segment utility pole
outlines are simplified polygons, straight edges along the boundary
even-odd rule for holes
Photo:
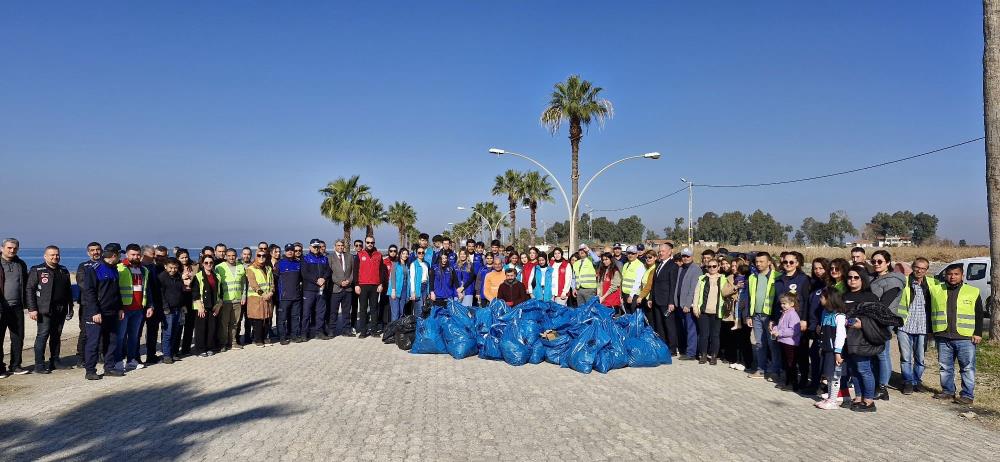
[[[989,332],[989,341],[995,344],[1000,343],[1000,310],[999,306],[1000,288],[1000,234],[1000,176],[1000,2],[993,0],[985,0],[983,4],[983,19],[984,42],[983,65],[984,120],[986,139],[985,160],[988,218],[990,237],[991,273],[991,286],[989,295],[983,295],[989,305],[987,311],[991,313],[991,324]]]
[[[693,216],[693,182],[686,179],[682,177],[680,180],[688,185],[689,198],[688,205],[687,235],[688,233],[688,247],[692,249],[693,241],[693,230],[692,226]]]

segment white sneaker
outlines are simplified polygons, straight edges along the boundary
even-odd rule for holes
[[[838,402],[827,399],[819,402],[814,405],[818,408],[825,410],[834,410],[839,408]]]
[[[745,371],[746,368],[745,365],[736,363],[734,366],[734,369],[738,371]]]

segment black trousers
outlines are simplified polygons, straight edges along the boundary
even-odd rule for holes
[[[179,352],[180,355],[186,355],[190,354],[192,345],[195,323],[195,319],[198,313],[189,305],[182,308],[183,312],[183,321],[181,335],[174,336],[174,341],[173,351]]]
[[[25,328],[24,317],[24,310],[21,306],[15,307],[10,307],[4,302],[0,302],[3,306],[0,309],[0,371],[4,370],[3,363],[3,350],[4,338],[7,332],[10,331],[10,347],[11,345],[9,369],[13,369],[22,366],[22,354]]]
[[[34,345],[35,363],[36,369],[45,367],[44,355],[46,344],[49,344],[50,356],[51,362],[58,362],[60,358],[61,335],[65,321],[65,314],[58,313],[46,315],[37,314],[37,332]]]
[[[369,327],[369,314],[371,314],[371,324],[376,325],[379,321],[379,315],[380,311],[378,303],[378,298],[377,285],[360,285],[360,291],[357,318],[357,332],[360,334],[367,334]]]
[[[265,329],[265,319],[248,319],[249,324],[252,334],[252,341],[256,344],[263,344],[265,337],[266,330]]]
[[[809,386],[811,372],[810,363],[811,358],[810,345],[812,336],[810,332],[802,332],[799,345],[796,348],[796,359],[798,376],[796,384],[801,388]]]
[[[720,337],[721,321],[717,314],[712,314],[702,313],[698,318],[697,322],[699,331],[698,340],[698,353],[707,355],[713,357],[717,357],[720,349]]]
[[[154,310],[154,315],[144,320],[145,328],[146,363],[150,363],[156,358],[157,348],[157,344],[160,326],[163,320],[163,316],[161,312]]]
[[[660,337],[665,340],[670,350],[672,355],[676,355],[679,351],[678,324],[677,310],[668,313],[668,306],[654,304],[654,313],[661,310],[664,315],[662,318],[663,328],[666,337]]]
[[[213,351],[218,349],[218,333],[217,316],[213,314],[212,310],[208,309],[204,318],[195,314],[194,347],[193,354],[200,354],[209,351]]]
[[[670,344],[667,327],[667,306],[654,304],[652,308],[644,308],[647,314],[647,318],[655,333],[669,345]]]
[[[77,362],[82,364],[84,360],[84,355],[86,340],[87,339],[86,332],[84,311],[85,309],[81,302],[78,311],[78,315],[79,333],[76,350]]]
[[[117,340],[119,320],[118,312],[102,314],[102,322],[98,324],[89,317],[85,320],[85,327],[87,335],[84,357],[84,366],[87,373],[96,373],[96,365],[98,361],[100,345],[105,345],[105,370],[112,368],[117,360]]]

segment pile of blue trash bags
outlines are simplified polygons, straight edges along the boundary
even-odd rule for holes
[[[531,300],[511,308],[497,299],[488,307],[470,308],[452,300],[447,306],[434,307],[426,319],[417,319],[411,352],[415,354],[449,354],[457,360],[475,355],[483,359],[502,360],[511,365],[538,364],[544,361],[583,373],[589,373],[593,370],[603,373],[623,367],[651,367],[672,363],[669,349],[648,324],[641,310],[615,318],[613,309],[600,305],[595,298],[583,307],[571,308],[554,303]]]

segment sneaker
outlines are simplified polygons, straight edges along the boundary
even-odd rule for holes
[[[759,371],[754,371],[756,372],[748,373],[747,376],[748,378],[755,379],[761,379],[765,378],[765,374],[763,372]]]
[[[855,412],[860,412],[865,413],[872,412],[876,412],[876,407],[874,402],[870,403],[871,404],[859,403],[858,405],[852,406],[851,410]]]
[[[173,356],[172,359],[172,361],[176,362],[177,361],[181,361],[181,358],[178,356]]]
[[[199,357],[207,357],[209,356],[209,352],[204,352],[197,355]]]
[[[876,392],[875,400],[883,400],[888,401],[889,397],[888,388],[885,386],[878,386]]]
[[[162,360],[163,364],[168,364],[168,365],[173,363],[173,359],[171,357],[165,356],[164,356]]]
[[[737,363],[734,365],[734,369],[735,369],[738,371],[745,371],[745,365]]]
[[[960,396],[955,398],[954,397],[953,403],[965,406],[970,406],[973,404],[974,400],[970,398],[964,396]]]
[[[213,351],[207,351],[206,354],[206,356],[210,357],[215,355],[216,353]]]
[[[902,394],[905,395],[911,395],[914,391],[914,386],[911,384],[907,383],[906,385],[905,383],[902,389]]]
[[[23,375],[28,374],[32,371],[19,366],[18,367],[12,368],[9,372],[14,375]]]
[[[291,343],[291,341],[287,339],[280,341],[280,345],[287,345]]]
[[[855,405],[856,404],[852,401],[847,399],[844,399],[840,405],[841,408],[850,409],[852,409]]]
[[[121,370],[117,369],[109,369],[104,371],[104,376],[117,377],[121,377],[125,376],[125,372]]]
[[[954,395],[942,392],[940,393],[936,393],[933,395],[933,399],[938,400],[946,401],[950,401],[955,399]]]
[[[767,382],[769,382],[774,383],[779,377],[774,374],[765,374],[764,377]]]
[[[736,364],[734,363],[729,363],[728,367],[735,370],[736,368]]]
[[[34,369],[34,373],[39,374],[50,374],[51,372],[50,370],[44,367],[37,367]]]
[[[833,400],[826,399],[815,404],[816,407],[823,410],[834,410],[840,407],[839,403],[837,401]]]
[[[925,391],[922,385],[923,384],[918,383],[918,384],[913,385],[913,391],[917,393],[920,393]]]
[[[99,375],[95,372],[87,372],[85,375],[85,379],[88,380],[100,380],[104,377],[100,375]]]

